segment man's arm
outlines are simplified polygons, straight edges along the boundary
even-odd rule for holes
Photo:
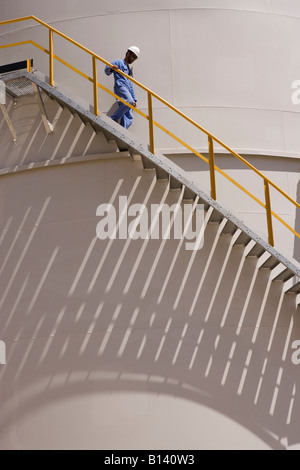
[[[111,75],[113,72],[118,70],[119,68],[117,64],[117,61],[113,61],[115,62],[112,62],[112,67],[108,66],[105,67],[105,71],[106,75]]]

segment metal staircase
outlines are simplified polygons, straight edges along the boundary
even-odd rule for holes
[[[24,69],[0,76],[5,83],[7,92],[13,99],[31,93],[35,93],[38,100],[43,122],[47,133],[51,133],[53,129],[48,120],[41,94],[41,90],[62,107],[68,109],[73,115],[77,115],[85,125],[90,125],[95,133],[102,133],[117,152],[128,152],[132,159],[139,155],[145,170],[155,171],[157,180],[168,180],[170,190],[183,190],[183,200],[195,200],[199,204],[203,204],[209,223],[217,223],[222,225],[221,233],[230,235],[234,237],[234,244],[245,246],[246,257],[259,257],[259,269],[267,269],[274,272],[272,280],[276,282],[282,282],[285,294],[294,294],[298,304],[296,293],[300,293],[300,270],[291,262],[237,218],[233,213],[225,208],[188,179],[188,175],[180,168],[164,155],[156,151],[154,155],[149,150],[149,146],[128,131],[118,125],[104,114],[97,116],[79,104],[64,91],[60,91],[59,87],[51,87],[38,73],[30,73]],[[14,138],[17,138],[9,122],[10,129]]]

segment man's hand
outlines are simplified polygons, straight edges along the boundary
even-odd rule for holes
[[[135,107],[138,105],[136,103],[138,102],[134,101],[132,106]]]
[[[112,67],[113,72],[114,71],[117,71],[118,69],[118,67],[115,63]]]

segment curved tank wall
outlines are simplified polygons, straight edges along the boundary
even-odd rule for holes
[[[300,145],[299,130],[300,120],[298,106],[292,102],[292,85],[300,76],[299,50],[300,38],[300,7],[291,1],[244,1],[232,0],[228,2],[203,0],[142,2],[102,1],[42,2],[30,0],[25,3],[20,0],[12,2],[4,0],[1,9],[1,20],[32,14],[37,16],[97,53],[108,61],[123,57],[128,46],[134,44],[140,45],[141,57],[134,67],[134,77],[143,83],[241,153],[247,153],[298,156]],[[197,149],[207,149],[206,138],[185,127],[161,105],[155,102],[155,119],[170,127]],[[31,22],[27,27],[23,24],[14,24],[1,31],[1,43],[24,38],[29,32],[32,39],[39,40],[47,48],[48,36]],[[55,80],[67,86],[72,76],[76,92],[91,102],[91,85],[76,77],[57,63],[55,69]],[[55,39],[54,48],[66,60],[71,60],[91,73],[91,63],[74,49]],[[157,147],[172,152],[178,150],[179,145],[157,131],[156,140]],[[35,68],[48,70],[47,58],[33,48],[29,50],[24,47],[24,54],[31,54],[35,59]],[[147,137],[147,126],[141,117],[136,117],[133,129]],[[113,102],[113,98],[100,94],[100,109],[106,113]],[[1,52],[1,61],[14,60],[20,54],[11,49]],[[148,100],[144,92],[138,90],[138,104],[141,110],[145,109]],[[105,85],[112,89],[112,78],[106,77],[99,65],[98,75]]]
[[[295,391],[299,386],[298,364],[293,362],[293,345],[300,337],[299,318],[294,296],[282,295],[282,283],[271,282],[269,270],[259,270],[257,258],[245,258],[244,247],[233,245],[231,236],[221,236],[218,224],[207,224],[202,249],[188,252],[178,239],[98,239],[95,233],[101,217],[95,215],[98,205],[112,203],[120,215],[120,197],[127,197],[129,206],[142,201],[150,214],[152,204],[164,203],[170,206],[180,200],[180,191],[169,192],[167,182],[156,183],[155,174],[143,170],[140,163],[116,154],[115,158],[76,157],[70,164],[63,164],[63,159],[44,163],[40,168],[15,171],[0,177],[1,203],[0,333],[6,348],[6,364],[0,363],[0,388],[1,404],[0,449],[282,449],[299,443],[299,397]]]

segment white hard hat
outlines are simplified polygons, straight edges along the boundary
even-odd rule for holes
[[[136,46],[132,46],[127,49],[132,52],[138,57],[140,52],[140,49]]]

